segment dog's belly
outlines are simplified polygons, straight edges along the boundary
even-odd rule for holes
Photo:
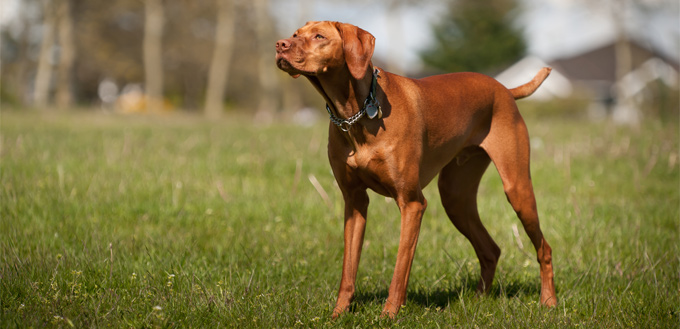
[[[425,188],[444,167],[462,153],[466,153],[461,143],[448,148],[440,148],[435,151],[424,154],[420,169],[420,184],[422,188]]]
[[[449,139],[441,139],[439,143],[427,143],[423,147],[422,158],[420,162],[420,183],[423,188],[429,184],[444,167],[453,161],[457,161],[461,164],[471,157],[484,152],[479,146],[488,134],[488,123],[480,120],[476,122],[471,120],[468,124],[471,128],[459,134],[450,136]]]

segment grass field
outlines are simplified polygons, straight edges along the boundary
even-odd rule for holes
[[[532,139],[532,172],[543,230],[553,249],[558,306],[551,310],[539,306],[539,273],[534,251],[506,199],[494,167],[486,173],[479,193],[481,217],[503,252],[490,296],[479,298],[474,291],[479,273],[477,260],[470,245],[446,218],[433,183],[425,191],[430,205],[424,219],[410,281],[408,301],[395,320],[379,318],[396,258],[400,215],[394,202],[373,193],[355,302],[350,313],[333,322],[330,318],[340,277],[342,254],[342,201],[326,158],[327,122],[306,128],[283,123],[262,127],[240,117],[213,123],[189,116],[122,116],[88,112],[57,114],[4,110],[0,118],[0,328],[57,327],[154,327],[371,328],[375,327],[414,328],[676,328],[680,325],[679,218],[680,194],[678,123],[647,122],[638,130],[555,115],[526,115]],[[325,198],[311,183],[315,178],[327,194]],[[519,240],[512,231],[519,225]]]

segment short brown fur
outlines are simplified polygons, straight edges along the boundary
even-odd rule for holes
[[[345,245],[341,281],[333,318],[337,317],[348,309],[355,292],[355,282],[363,243],[369,199],[367,189],[395,199],[401,213],[401,230],[396,265],[382,315],[394,317],[405,302],[407,287],[423,214],[428,204],[421,191],[439,173],[438,184],[442,203],[452,223],[471,243],[479,259],[482,274],[477,291],[484,293],[490,289],[501,251],[480,221],[476,200],[479,182],[490,162],[494,163],[501,177],[506,195],[536,249],[541,279],[541,305],[556,306],[551,249],[541,232],[529,167],[529,139],[527,129],[514,100],[529,96],[537,89],[551,71],[545,67],[528,84],[509,90],[492,78],[476,73],[453,73],[414,80],[380,70],[376,95],[382,107],[383,117],[371,119],[364,116],[346,132],[331,124],[329,130],[328,154],[332,169],[345,201],[344,240]],[[337,117],[346,119],[360,111],[369,93],[374,67],[371,61],[375,41],[371,34],[353,25],[335,22],[309,22],[289,38],[276,42],[277,66],[294,77],[304,75],[320,93]]]

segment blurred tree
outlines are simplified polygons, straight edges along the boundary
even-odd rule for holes
[[[210,65],[206,95],[205,106],[205,115],[211,118],[217,118],[221,116],[223,109],[224,96],[229,76],[229,70],[233,53],[233,47],[235,36],[235,32],[236,0],[216,0],[218,9],[217,14],[217,22],[215,36],[215,42],[212,60]]]
[[[24,0],[20,2],[19,14],[12,19],[11,27],[0,30],[2,37],[0,51],[2,63],[0,97],[3,102],[14,102],[18,105],[33,103],[35,98],[48,106],[51,93],[55,95],[58,103],[67,104],[66,90],[71,92],[71,101],[87,105],[99,105],[98,87],[103,80],[116,85],[114,97],[139,85],[157,74],[144,72],[154,64],[153,71],[162,75],[157,93],[174,106],[190,110],[203,109],[212,62],[218,63],[228,70],[224,74],[223,102],[244,109],[258,108],[261,102],[271,109],[275,109],[280,105],[281,93],[271,53],[276,36],[268,2],[258,8],[252,1],[234,0],[242,3],[230,12],[233,35],[238,36],[238,43],[227,47],[232,59],[217,56],[213,62],[217,32],[222,29],[217,26],[218,6],[229,0],[209,1],[163,0],[119,0],[101,1],[79,0]],[[144,46],[147,22],[145,15],[151,13],[152,5],[151,1],[155,1],[162,12],[160,28],[156,36],[156,51],[146,51]],[[72,41],[68,41],[68,35],[58,22],[58,5],[68,1],[72,22]],[[62,83],[62,73],[71,71],[72,83]],[[72,54],[60,44],[67,45],[72,42],[75,50]],[[148,81],[147,90],[153,91],[154,82]]]
[[[426,65],[434,69],[447,72],[466,71],[473,71],[491,74],[518,60],[526,53],[526,43],[520,30],[513,24],[518,8],[515,0],[455,0],[451,2],[448,15],[433,27],[435,42],[433,46],[421,53],[421,58]]]
[[[33,101],[35,106],[39,108],[43,108],[47,106],[49,101],[51,81],[52,81],[53,68],[52,65],[56,19],[55,4],[49,0],[43,1],[43,8],[42,12],[43,16],[42,29],[41,28],[42,36],[40,50],[35,78],[35,82],[33,94]]]
[[[57,22],[59,50],[59,59],[57,76],[58,78],[55,97],[57,106],[62,109],[71,107],[73,104],[72,79],[73,75],[73,66],[76,54],[75,50],[73,26],[73,21],[71,0],[58,0],[56,11],[57,11]]]
[[[25,0],[22,4],[23,10],[17,11],[12,19],[6,20],[0,28],[0,102],[4,104],[23,105],[33,103],[34,96],[35,60],[40,56],[35,52],[39,49],[35,46],[37,40],[30,37],[38,34],[29,32],[41,31],[40,27],[43,20],[41,16],[41,3],[36,0]],[[32,29],[29,27],[37,27]]]
[[[257,109],[257,114],[260,120],[269,121],[273,112],[277,106],[277,84],[275,78],[280,76],[276,74],[276,68],[272,61],[273,53],[273,46],[275,42],[272,20],[269,14],[270,10],[270,5],[269,0],[254,0],[252,3],[254,12],[256,35],[258,64],[257,66],[259,86],[260,88],[259,103]]]
[[[146,109],[152,112],[161,112],[163,105],[163,60],[162,43],[164,19],[163,0],[145,0],[145,20],[143,46],[145,77]]]
[[[75,40],[78,54],[83,54],[75,64],[75,90],[81,101],[94,104],[99,102],[97,91],[101,80],[109,79],[122,87],[130,83],[141,83],[144,79],[143,54],[142,50],[144,30],[144,5],[142,1],[135,0],[96,1],[77,0],[74,3],[74,17],[75,27],[77,31]]]
[[[49,106],[54,74],[54,62],[57,62],[56,99],[58,108],[68,108],[73,104],[72,85],[73,65],[76,53],[74,44],[73,29],[73,19],[71,13],[71,0],[45,0],[42,9],[43,20],[40,53],[36,73],[33,100],[36,107],[43,108]]]

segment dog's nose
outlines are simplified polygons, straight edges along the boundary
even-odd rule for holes
[[[276,50],[277,52],[281,52],[286,50],[290,48],[290,43],[288,40],[284,39],[283,39],[276,42]]]

